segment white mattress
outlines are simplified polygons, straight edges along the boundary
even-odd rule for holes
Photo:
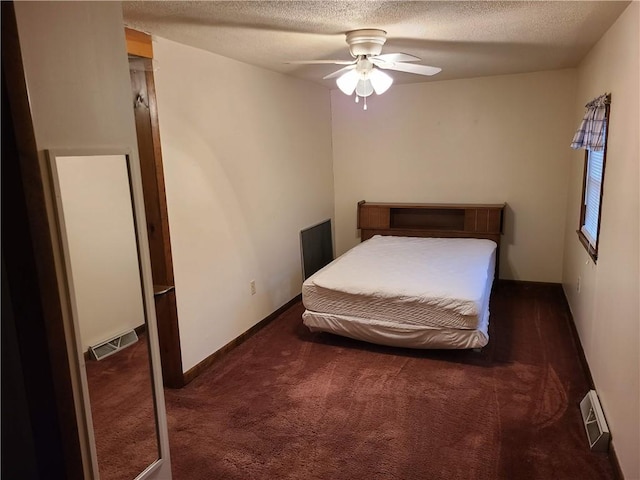
[[[316,273],[304,282],[302,290],[303,303],[308,311],[347,318],[361,319],[365,322],[406,327],[415,326],[431,329],[451,329],[474,330],[481,328],[488,305],[495,265],[496,243],[490,240],[474,239],[420,238],[376,236],[355,247]]]

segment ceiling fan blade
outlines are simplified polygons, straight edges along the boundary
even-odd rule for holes
[[[439,73],[442,69],[437,67],[398,62],[384,62],[374,58],[370,61],[375,65],[382,69],[400,71],[415,74],[431,76]]]
[[[370,60],[376,59],[381,60],[385,62],[411,62],[420,61],[421,59],[412,55],[407,54],[403,53],[387,53],[389,54],[384,54],[370,57]]]
[[[283,63],[290,64],[326,64],[349,65],[354,64],[358,61],[355,59],[351,61],[343,60],[313,60],[303,61],[288,61]]]
[[[335,78],[350,70],[352,70],[356,68],[356,64],[352,64],[342,68],[334,72],[323,77],[323,79],[330,79]]]

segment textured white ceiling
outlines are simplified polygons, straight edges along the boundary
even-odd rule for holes
[[[330,88],[335,88],[335,80],[321,80],[323,76],[339,68],[332,65],[293,65],[284,63],[290,60],[334,59],[351,60],[343,33],[362,28],[377,28],[387,31],[387,40],[382,53],[403,52],[420,57],[423,64],[440,67],[444,70],[433,78],[391,71],[397,84],[526,72],[575,67],[630,2],[626,1],[380,1],[217,1],[202,2],[182,1],[123,1],[124,23],[133,28],[258,66],[317,82]]]

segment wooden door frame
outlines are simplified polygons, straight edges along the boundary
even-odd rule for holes
[[[147,224],[151,246],[151,261],[154,285],[156,292],[156,309],[158,313],[158,334],[160,346],[163,379],[165,386],[172,388],[181,388],[185,383],[182,360],[175,294],[173,267],[165,188],[156,95],[152,64],[153,54],[152,39],[150,35],[125,27],[125,33],[128,55],[138,57],[145,66],[145,82],[146,94],[145,99],[134,94],[134,108],[141,107],[147,111],[150,124],[144,125],[150,129],[151,145],[150,151],[142,151],[140,137],[138,137],[138,148],[141,165]],[[140,134],[139,118],[135,111],[137,135]]]

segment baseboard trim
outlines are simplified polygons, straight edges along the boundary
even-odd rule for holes
[[[595,385],[593,379],[579,335],[575,321],[568,302],[564,288],[561,288],[564,299],[565,310],[574,343],[576,347],[582,368],[586,375],[589,386],[589,388],[595,390]]]
[[[564,297],[565,309],[568,322],[576,349],[577,350],[581,365],[586,376],[590,389],[596,390],[594,382],[578,332],[573,315],[572,313],[563,286],[561,290]],[[613,470],[615,480],[625,480],[614,445],[611,441],[607,454]]]
[[[134,329],[139,338],[142,334],[146,333],[147,328],[146,323],[141,325],[140,325]]]
[[[501,279],[496,279],[496,282],[502,284],[517,284],[521,285],[542,286],[552,286],[556,287],[558,286],[562,286],[562,284],[557,282],[550,282],[528,281],[523,280]]]
[[[183,374],[184,380],[184,385],[188,384],[198,376],[205,370],[225,356],[235,348],[243,343],[296,303],[301,300],[301,294],[299,294],[243,333],[222,347],[188,370]]]
[[[615,480],[625,480],[625,478],[620,465],[617,454],[614,447],[613,443],[610,443],[609,452],[609,458],[613,468]]]

